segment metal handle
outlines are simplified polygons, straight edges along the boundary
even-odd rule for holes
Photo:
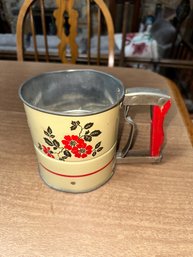
[[[170,96],[162,92],[161,90],[152,88],[127,88],[125,93],[125,97],[123,103],[125,110],[124,115],[125,119],[131,126],[131,131],[125,146],[122,150],[117,153],[117,157],[119,161],[126,159],[133,158],[136,162],[137,160],[134,156],[130,157],[126,157],[126,156],[130,149],[132,145],[136,129],[136,125],[134,121],[128,115],[130,106],[145,105],[152,106],[153,113],[152,111],[151,133],[151,137],[150,156],[143,157],[139,156],[140,161],[147,157],[148,161],[152,161],[153,157],[156,161],[161,159],[160,154],[161,147],[163,143],[164,138],[163,125],[164,118],[166,114],[170,107],[171,103]],[[125,162],[127,161],[122,161]]]
[[[125,106],[124,115],[125,120],[131,125],[131,129],[127,142],[125,146],[122,150],[117,152],[117,158],[124,158],[126,156],[132,145],[135,133],[136,128],[136,124],[135,123],[128,115],[129,110],[129,106]]]

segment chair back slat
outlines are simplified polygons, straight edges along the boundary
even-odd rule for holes
[[[97,17],[98,25],[97,29],[98,27],[97,32],[97,65],[100,65],[100,56],[101,40],[101,12],[99,8],[98,7],[97,13]]]
[[[59,55],[63,63],[68,62],[68,60],[66,56],[66,50],[68,46],[70,48],[71,60],[72,63],[76,63],[76,60],[78,56],[78,46],[76,42],[77,30],[78,15],[78,11],[73,8],[74,4],[74,0],[68,1],[55,0],[57,4],[57,8],[54,12],[55,21],[57,29],[57,34],[60,41],[59,46],[58,44]]]
[[[112,67],[114,64],[114,30],[113,21],[110,13],[104,2],[105,1],[98,0],[94,0],[95,3],[99,6],[104,18],[105,22],[107,26],[108,40],[108,66]]]
[[[46,24],[45,15],[45,11],[44,0],[40,0],[40,4],[41,16],[42,29],[44,38],[45,52],[45,56],[46,62],[49,62],[49,57],[48,44],[47,37]]]
[[[92,25],[91,20],[91,7],[90,2],[91,1],[87,0],[86,4],[87,14],[87,50],[88,60],[88,64],[90,64],[91,54],[91,23]]]
[[[39,61],[38,56],[37,44],[36,35],[34,20],[33,11],[31,6],[30,9],[29,13],[30,17],[30,23],[32,36],[33,40],[34,52],[35,61]]]
[[[129,9],[129,5],[130,5],[128,1],[126,1],[124,5],[123,16],[122,32],[122,43],[121,47],[120,56],[119,65],[122,66],[123,66],[125,55],[125,44],[126,40],[127,28],[127,24]]]

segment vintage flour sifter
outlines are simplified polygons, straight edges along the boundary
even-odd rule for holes
[[[20,97],[23,102],[37,157],[40,174],[43,180],[52,188],[64,191],[77,193],[90,191],[97,188],[105,183],[113,175],[116,162],[120,163],[157,162],[161,161],[161,152],[164,139],[163,125],[165,116],[170,107],[171,103],[170,96],[156,89],[150,88],[129,88],[125,89],[121,81],[111,75],[93,70],[68,70],[62,71],[45,73],[32,78],[24,83],[20,88],[19,93]],[[137,131],[137,126],[130,116],[130,109],[134,106],[147,106],[151,106],[150,150],[148,154],[133,154],[131,150],[135,142]],[[124,113],[125,123],[129,124],[129,131],[122,150],[116,150],[119,143],[120,129],[120,121],[121,113]]]

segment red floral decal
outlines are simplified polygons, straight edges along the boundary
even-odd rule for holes
[[[73,153],[75,157],[80,158],[85,158],[92,153],[92,147],[91,145],[87,145],[85,142],[81,144],[76,145],[78,146],[76,148],[75,146],[72,150],[72,154]]]
[[[52,130],[51,127],[48,127],[47,130],[44,130],[44,136],[45,134],[44,140],[48,147],[44,146],[39,143],[39,149],[43,151],[47,156],[64,161],[68,158],[70,158],[73,156],[77,158],[86,158],[87,156],[92,154],[93,157],[99,152],[103,150],[103,148],[101,145],[101,141],[94,145],[93,147],[92,145],[87,143],[92,141],[93,137],[97,137],[101,134],[100,130],[91,130],[89,129],[93,127],[94,123],[90,122],[82,126],[79,121],[72,121],[71,124],[71,128],[70,126],[71,131],[79,129],[79,131],[78,135],[65,135],[63,139],[64,140],[61,140],[62,145],[61,146],[60,141],[56,140]]]
[[[66,136],[64,136],[64,140],[62,140],[62,144],[63,143],[65,148],[69,150],[72,150],[72,148],[76,147],[78,143],[79,144],[85,142],[83,141],[85,140],[81,139],[76,135],[71,135],[73,136],[68,135]]]
[[[43,145],[42,145],[44,153],[48,156],[52,158],[55,158],[53,154],[51,153],[53,153],[50,148],[51,147],[47,147]]]
[[[73,136],[68,135],[64,137],[64,141],[63,139],[62,142],[64,145],[65,149],[71,150],[75,157],[80,158],[84,158],[88,156],[88,155],[92,153],[92,147],[91,145],[87,145],[83,139],[78,137],[77,135],[71,135]]]

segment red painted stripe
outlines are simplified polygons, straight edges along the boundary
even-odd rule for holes
[[[109,161],[106,165],[99,169],[90,173],[85,174],[81,175],[68,175],[62,174],[52,171],[48,169],[43,165],[40,163],[41,166],[47,171],[55,175],[65,177],[74,178],[78,178],[92,175],[97,173],[104,169],[113,161],[114,157],[113,157],[111,161],[110,159],[110,163]]]

